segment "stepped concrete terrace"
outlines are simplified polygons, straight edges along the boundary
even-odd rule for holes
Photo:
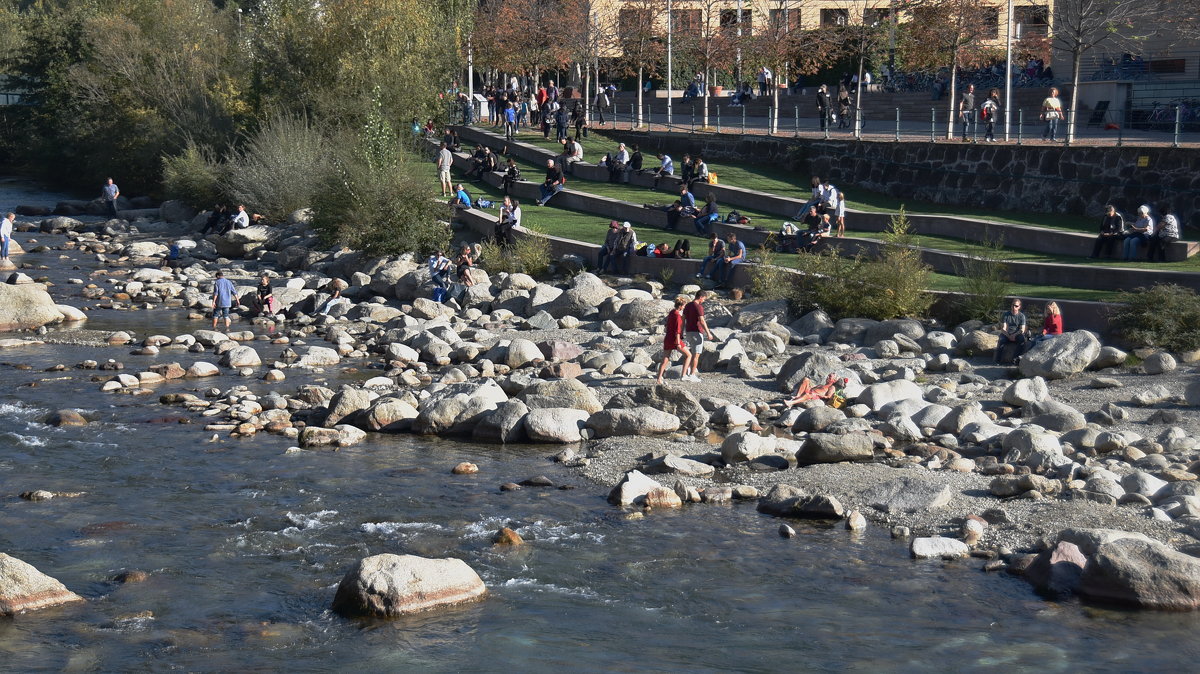
[[[1008,261],[1010,277],[1014,282],[1035,285],[1050,285],[1106,291],[1130,290],[1156,283],[1172,283],[1200,291],[1200,273],[1103,266],[1099,264],[1086,265],[1040,262]],[[572,189],[568,180],[568,187],[551,199],[551,205],[594,214],[603,218],[662,228],[666,227],[666,213],[629,202]],[[921,246],[922,259],[937,272],[959,275],[969,256]],[[717,222],[710,227],[723,237],[732,232],[751,249],[761,246],[773,232],[749,226]],[[851,256],[861,253],[876,254],[884,244],[880,241],[860,238],[827,238],[822,245],[834,247],[840,254]],[[526,203],[539,198],[538,182],[523,180],[512,186],[512,194]],[[461,152],[455,154],[455,166],[464,171],[470,167],[470,155]],[[502,174],[494,172],[483,176],[486,182],[497,187],[502,184]],[[691,218],[681,218],[680,229],[692,228]],[[934,216],[935,220],[955,221],[962,219]],[[1093,236],[1077,235],[1087,238],[1089,253]],[[1029,231],[1037,228],[1023,227]]]
[[[909,212],[908,217],[915,233],[956,238],[977,243],[992,241],[1001,237],[1006,247],[1034,252],[1083,257],[1090,255],[1096,235],[1025,225],[996,222],[983,219]],[[779,216],[784,219],[798,219],[805,202],[798,199],[721,184],[706,186],[697,191],[713,192],[719,204],[739,208],[748,208]],[[522,160],[541,165],[556,155],[542,147],[517,141],[509,142],[498,135],[471,127],[457,127],[464,143],[486,145],[500,151],[507,145],[510,153]],[[883,233],[890,224],[891,214],[848,209],[847,213],[853,216],[853,230]],[[607,169],[588,162],[577,162],[569,175],[583,180],[606,181],[610,178]],[[1177,241],[1169,247],[1166,258],[1170,261],[1182,261],[1200,252],[1200,242]],[[638,174],[628,172],[625,180],[630,184],[651,188],[655,180],[649,172]],[[678,178],[661,179],[658,190],[667,193],[677,193],[680,182]]]

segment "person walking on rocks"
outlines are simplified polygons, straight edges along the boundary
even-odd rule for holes
[[[9,252],[15,218],[15,213],[9,211],[0,222],[0,261],[9,262]]]
[[[994,364],[999,365],[1012,361],[1001,361],[1005,351],[1012,345],[1016,345],[1012,352],[1018,356],[1025,341],[1027,322],[1025,314],[1021,312],[1022,303],[1020,299],[1013,299],[1009,311],[1005,312],[1000,319],[1001,334],[993,358]]]
[[[212,299],[213,307],[212,329],[216,331],[219,318],[224,318],[225,330],[229,330],[231,326],[230,314],[236,289],[232,282],[225,278],[223,271],[217,271]]]
[[[116,201],[120,194],[119,188],[111,177],[106,179],[106,183],[102,189],[103,199],[107,206],[110,217],[114,218],[118,217],[117,214]]]
[[[662,384],[665,371],[670,362],[672,351],[678,351],[683,354],[683,379],[687,379],[687,374],[692,355],[683,339],[684,317],[681,310],[687,302],[687,298],[681,295],[675,298],[673,310],[668,314],[663,347],[663,357],[657,374],[657,384]]]
[[[698,370],[698,363],[705,339],[713,340],[714,338],[705,320],[703,304],[711,293],[707,290],[702,289],[696,293],[694,299],[685,306],[683,311],[685,339],[692,352],[690,363],[685,363],[683,379],[699,383]]]
[[[442,197],[448,197],[452,195],[451,170],[453,163],[453,158],[446,142],[442,142],[438,153],[437,164],[438,176],[442,191]]]

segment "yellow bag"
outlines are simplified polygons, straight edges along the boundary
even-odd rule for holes
[[[838,409],[844,407],[847,401],[844,395],[840,394],[835,394],[830,400],[828,404],[831,407]]]
[[[710,171],[708,175],[708,184],[715,185],[719,184],[718,177],[717,173]]]

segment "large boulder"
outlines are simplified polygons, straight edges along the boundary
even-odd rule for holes
[[[780,299],[748,304],[742,307],[735,315],[733,321],[733,327],[744,328],[761,321],[768,321],[773,320],[778,323],[786,325],[789,321],[789,311],[788,300]]]
[[[869,434],[856,432],[843,434],[817,433],[810,434],[796,455],[797,461],[801,466],[820,463],[834,463],[848,461],[870,461],[873,457],[873,442]]]
[[[515,443],[526,439],[524,424],[525,417],[529,412],[529,407],[519,400],[509,400],[498,405],[495,410],[487,414],[476,423],[472,431],[472,439],[479,441],[505,443]]]
[[[189,222],[196,214],[195,210],[183,202],[178,200],[170,200],[162,202],[159,211],[159,217],[162,221],[170,223],[184,223]]]
[[[1046,400],[1049,396],[1048,388],[1043,377],[1034,377],[1032,378],[1022,379],[1012,383],[1004,392],[1003,399],[1007,404],[1019,407]]]
[[[502,388],[492,380],[488,379],[481,382],[463,382],[449,385],[435,392],[420,403],[418,416],[413,423],[413,432],[425,434],[471,434],[476,423],[508,399]]]
[[[1200,559],[1177,551],[1156,541],[1143,541],[1124,539],[1099,546],[1085,568],[1079,588],[1080,595],[1090,600],[1158,610],[1194,610],[1200,607]]]
[[[1039,592],[1053,599],[1065,598],[1075,593],[1080,583],[1087,559],[1076,544],[1060,540],[1055,546],[1040,553],[1025,571],[1025,577]]]
[[[585,384],[575,379],[560,379],[547,381],[538,381],[525,388],[516,397],[527,405],[530,409],[549,408],[571,408],[591,414],[600,411],[602,407],[594,392]]]
[[[628,330],[648,328],[652,328],[664,323],[666,317],[673,308],[673,303],[667,300],[645,299],[636,299],[621,306],[613,320],[620,328]]]
[[[631,505],[643,501],[648,493],[663,486],[639,471],[634,470],[625,474],[619,482],[611,491],[607,500],[614,505]]]
[[[861,496],[861,500],[886,513],[907,513],[926,512],[944,507],[950,502],[952,494],[949,486],[911,477],[902,477],[897,479],[875,485],[866,490]]]
[[[584,272],[575,276],[572,283],[572,287],[564,292],[555,299],[545,308],[556,318],[561,318],[568,315],[579,317],[594,313],[603,301],[617,292],[608,287],[600,278],[588,272]],[[533,294],[531,298],[530,308],[535,309],[533,300],[537,296]]]
[[[857,345],[861,346],[865,343],[867,332],[879,324],[877,320],[862,318],[843,318],[836,323],[833,330],[825,341],[829,343],[837,343]]]
[[[676,431],[680,425],[680,419],[672,414],[650,407],[640,407],[631,409],[605,409],[592,414],[587,421],[587,427],[592,428],[599,438],[618,436],[640,436],[664,434]]]
[[[913,382],[903,379],[898,379],[890,381],[877,383],[866,387],[856,398],[856,402],[867,405],[873,411],[878,411],[887,404],[902,400],[921,400],[924,394],[921,388]]]
[[[811,351],[801,353],[791,357],[781,366],[776,377],[776,387],[779,392],[792,393],[805,377],[816,384],[822,384],[830,373],[836,374],[840,377],[846,372],[843,361],[828,353]]]
[[[63,320],[63,314],[57,309],[56,304],[43,285],[34,283],[20,285],[0,284],[0,331],[27,330]]]
[[[524,419],[524,429],[530,440],[536,442],[559,443],[574,443],[583,440],[582,432],[590,415],[587,411],[571,408],[543,408],[541,409],[531,409]]]
[[[673,415],[680,420],[680,428],[690,433],[705,427],[709,421],[709,414],[692,394],[686,390],[673,385],[658,384],[651,386],[645,386],[619,393],[610,398],[607,404],[608,409],[632,409],[642,407],[650,407]]]
[[[220,364],[225,367],[233,368],[254,367],[261,365],[261,359],[256,350],[252,347],[244,345],[240,345],[232,348],[224,353],[221,359]]]
[[[514,369],[535,363],[544,359],[542,352],[535,343],[527,339],[517,338],[510,342],[506,353],[505,364]]]
[[[370,395],[365,389],[345,387],[335,395],[330,401],[321,425],[331,427],[340,423],[349,416],[369,407],[371,402]]]
[[[1020,370],[1025,377],[1042,377],[1046,379],[1061,379],[1082,372],[1099,356],[1101,345],[1094,333],[1086,331],[1066,332],[1054,338],[1037,343],[1021,357]]]
[[[419,414],[418,410],[409,403],[398,398],[390,397],[385,397],[376,400],[361,416],[363,427],[367,430],[382,432],[401,432],[411,429],[412,422]]]
[[[460,559],[431,559],[408,555],[381,554],[360,559],[346,574],[338,586],[332,606],[333,611],[347,617],[365,617],[392,618],[441,606],[457,604],[478,600],[488,591],[477,573]]]
[[[731,464],[750,461],[773,452],[776,444],[773,438],[765,437],[751,431],[740,431],[729,434],[724,440],[721,447],[721,455],[726,464]]]
[[[0,616],[12,616],[16,614],[63,604],[84,601],[81,597],[70,591],[59,581],[38,571],[35,567],[19,559],[0,552]]]

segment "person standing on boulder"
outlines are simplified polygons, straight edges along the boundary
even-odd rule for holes
[[[663,347],[663,357],[657,374],[657,384],[662,384],[665,371],[670,361],[672,351],[678,351],[684,355],[683,372],[686,376],[691,359],[691,353],[683,340],[684,317],[680,310],[687,302],[686,298],[682,295],[675,297],[673,310],[668,314]]]
[[[693,300],[684,307],[683,312],[685,336],[686,342],[693,352],[689,363],[685,363],[683,371],[683,379],[699,383],[698,370],[698,363],[705,339],[712,340],[714,339],[704,317],[704,310],[703,305],[710,293],[709,291],[703,289],[697,292]]]
[[[213,298],[213,310],[212,329],[216,331],[219,318],[224,318],[226,331],[230,330],[231,324],[230,314],[233,300],[236,290],[232,282],[225,278],[223,271],[217,271],[214,285]]]
[[[15,213],[9,211],[0,223],[0,261],[9,262],[9,252],[13,229],[15,218]]]
[[[116,201],[120,194],[119,188],[111,177],[106,179],[106,183],[102,189],[103,199],[107,205],[109,211],[109,215],[114,218],[118,217],[117,214]]]
[[[1000,365],[1003,353],[1010,343],[1016,345],[1015,353],[1019,354],[1025,341],[1027,322],[1025,314],[1021,312],[1021,299],[1013,299],[1010,310],[1003,314],[1000,321],[1001,332],[998,344],[994,353],[994,364]]]

